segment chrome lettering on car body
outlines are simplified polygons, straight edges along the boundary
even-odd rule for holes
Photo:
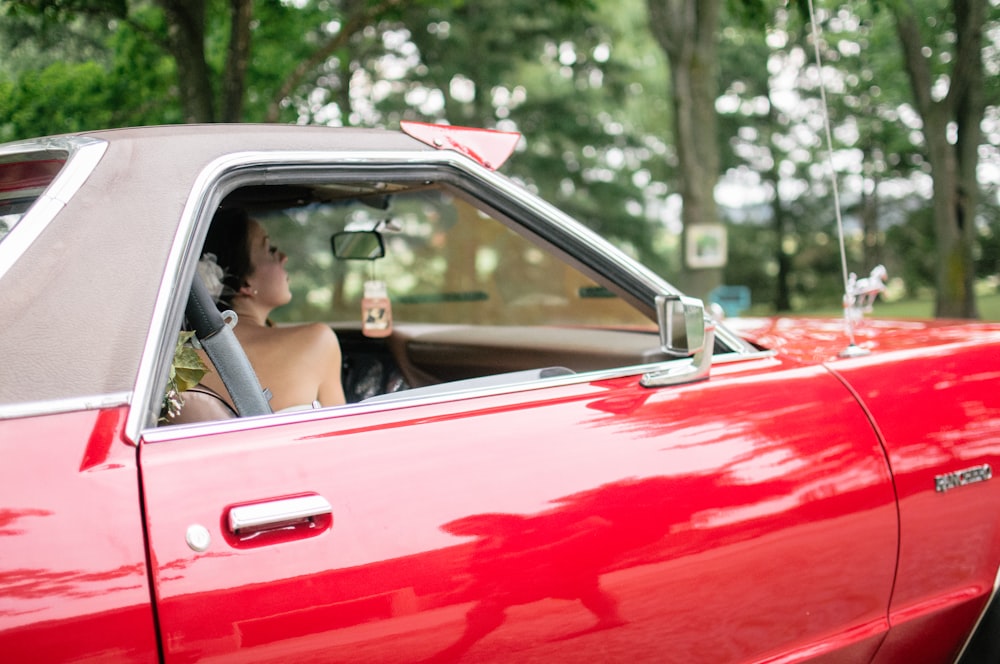
[[[992,468],[989,463],[962,470],[935,476],[935,492],[944,493],[951,489],[959,487],[986,481],[993,477]]]

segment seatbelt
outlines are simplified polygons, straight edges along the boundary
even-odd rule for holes
[[[268,414],[272,412],[269,402],[270,395],[263,390],[253,369],[242,347],[218,310],[209,292],[198,274],[195,273],[186,309],[186,315],[197,339],[214,365],[233,402],[240,417]]]

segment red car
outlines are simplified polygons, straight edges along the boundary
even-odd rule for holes
[[[713,321],[703,307],[495,169],[516,145],[517,135],[407,124],[399,131],[276,126],[193,126],[113,130],[0,145],[0,566],[0,659],[13,662],[449,662],[997,662],[1000,491],[991,469],[1000,462],[1000,326],[974,323],[866,321],[849,338],[840,320]],[[251,209],[286,253],[295,298],[281,322],[327,321],[341,341],[346,405],[274,413],[233,332],[209,305],[197,269],[210,220],[220,207]],[[164,417],[164,398],[182,328],[195,330],[238,411],[207,416],[196,408],[198,389],[180,393],[180,415]],[[384,285],[384,298],[361,314],[366,280]]]

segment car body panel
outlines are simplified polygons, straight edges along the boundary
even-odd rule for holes
[[[842,321],[783,318],[707,322],[717,335],[709,375],[690,371],[691,358],[671,360],[656,335],[656,299],[678,295],[673,287],[511,180],[455,152],[437,150],[399,132],[286,126],[186,126],[117,130],[0,146],[0,161],[25,150],[86,144],[87,159],[70,163],[0,245],[0,346],[6,349],[0,397],[0,652],[31,661],[476,661],[943,662],[957,658],[996,586],[1000,548],[997,518],[1000,486],[990,480],[1000,452],[1000,326],[956,321],[864,321],[849,340]],[[397,177],[423,186],[433,178],[646,317],[650,327],[519,327],[399,323],[399,334],[375,347],[356,329],[344,351],[393,362],[420,392],[390,392],[339,407],[187,425],[157,426],[166,376],[207,224],[214,210],[238,189],[327,181],[339,185]],[[309,516],[282,515],[272,529],[231,533],[232,510],[301,498],[310,504]],[[681,383],[649,388],[651,375],[680,367]],[[536,368],[571,368],[550,378]]]
[[[464,654],[473,662],[530,658],[592,662],[596,645],[610,660],[695,661],[710,642],[713,662],[746,662],[790,652],[861,660],[872,656],[883,636],[896,556],[895,503],[884,455],[863,411],[841,383],[824,370],[763,362],[728,366],[707,382],[659,390],[639,388],[638,375],[445,403],[388,408],[364,417],[344,408],[258,429],[225,431],[221,425],[155,432],[141,450],[159,613],[168,661],[222,661],[237,651],[254,660],[306,661],[317,656],[358,661],[449,661]],[[225,532],[228,507],[299,494],[322,494],[333,506],[332,523],[238,543]],[[185,546],[184,529],[194,522],[209,528],[213,546],[200,555]],[[796,588],[808,586],[814,606],[803,605]],[[624,623],[589,632],[598,618]],[[837,431],[816,437],[834,421]]]
[[[752,341],[780,349],[780,354],[808,361],[824,360],[852,388],[875,423],[885,446],[899,500],[900,522],[900,560],[890,613],[893,628],[876,661],[935,662],[952,661],[968,637],[968,624],[975,621],[994,588],[1000,559],[1000,533],[995,516],[1000,512],[1000,485],[982,481],[938,492],[937,478],[987,465],[994,469],[1000,461],[1000,391],[994,386],[999,372],[984,358],[1000,358],[1000,324],[945,321],[867,321],[856,333],[858,345],[871,351],[871,355],[855,359],[837,359],[845,341],[837,335],[836,321],[786,318],[773,320],[751,319],[735,323]],[[914,635],[935,633],[934,643],[925,643]]]
[[[898,573],[889,620],[908,629],[937,635],[934,643],[915,648],[905,632],[892,633],[886,645],[887,661],[935,662],[948,660],[965,641],[969,620],[977,617],[994,586],[1000,554],[1000,533],[995,516],[1000,512],[1000,486],[986,480],[939,490],[939,479],[948,474],[1000,464],[1000,391],[995,388],[997,368],[983,365],[984,353],[1000,356],[1000,329],[983,326],[983,333],[972,341],[881,353],[865,362],[845,361],[833,364],[836,372],[855,390],[876,422],[885,442],[899,500],[901,542]]]
[[[0,422],[0,485],[4,503],[0,513],[0,651],[6,661],[148,662],[157,659],[157,642],[150,593],[138,489],[135,447],[123,443],[122,436],[127,409],[118,408]]]
[[[771,319],[755,318],[727,319],[726,325],[749,341],[789,358],[808,363],[841,361],[844,352],[850,345],[846,335],[844,321],[837,318],[780,317]],[[936,320],[882,320],[873,317],[854,329],[855,346],[863,351],[879,354],[888,352],[910,350],[918,352],[944,346],[944,353],[955,344],[975,346],[982,343],[992,343],[1000,331],[1000,324],[974,321]],[[862,357],[860,363],[866,363]]]

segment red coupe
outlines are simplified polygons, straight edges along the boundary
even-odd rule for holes
[[[401,131],[275,126],[190,126],[113,130],[0,145],[0,619],[0,659],[12,662],[801,662],[928,663],[997,661],[1000,484],[991,478],[1000,458],[1000,325],[867,320],[848,335],[841,320],[715,321],[703,306],[495,169],[515,147],[517,135],[406,123]],[[225,314],[219,314],[197,269],[210,222],[220,209],[248,209],[287,253],[293,302],[277,325],[307,320],[328,323],[340,340],[346,405],[274,411]],[[179,349],[199,345],[226,389],[170,391]]]

